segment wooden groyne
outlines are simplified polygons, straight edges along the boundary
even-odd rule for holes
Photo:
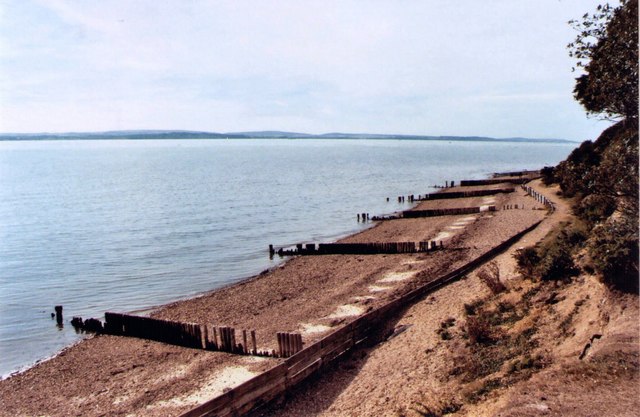
[[[480,213],[483,209],[483,207],[466,207],[462,208],[437,209],[417,210],[408,210],[402,212],[402,218],[411,218],[430,217],[450,215],[459,215]],[[487,211],[495,211],[496,207],[492,205],[490,206],[485,206]]]
[[[465,198],[483,196],[494,195],[502,193],[510,193],[515,191],[515,187],[505,187],[499,188],[480,190],[464,191],[452,191],[436,193],[427,194],[419,198],[420,201],[433,200],[448,199]]]
[[[497,172],[492,174],[493,177],[516,177],[529,176],[530,178],[537,177],[541,175],[540,170],[521,170],[519,171],[501,172]]]
[[[442,241],[438,242],[434,241],[420,241],[417,246],[415,242],[381,242],[359,243],[329,243],[297,245],[295,249],[288,249],[280,248],[276,252],[271,244],[269,250],[281,256],[314,255],[364,255],[387,254],[397,254],[410,253],[429,252],[443,248]]]
[[[353,349],[365,344],[373,344],[385,337],[380,330],[383,324],[401,311],[430,293],[461,278],[478,266],[505,250],[522,236],[537,227],[540,221],[509,238],[466,264],[417,288],[390,302],[359,317],[353,321],[288,358],[280,364],[213,399],[185,413],[181,417],[217,417],[240,416],[260,407],[279,397],[309,377],[318,373]]]
[[[460,186],[474,186],[493,185],[502,183],[523,184],[531,180],[531,178],[526,177],[522,177],[516,176],[518,177],[494,178],[489,179],[469,180],[464,180],[460,181]]]
[[[140,338],[188,348],[218,351],[236,354],[286,358],[302,350],[303,345],[302,336],[297,333],[278,332],[276,336],[278,344],[278,350],[258,350],[255,330],[236,332],[235,328],[224,326],[210,326],[193,323],[185,323],[167,320],[110,312],[106,312],[104,324],[96,319],[89,319],[83,322],[81,318],[75,316],[72,323],[75,327],[92,332],[120,336]]]
[[[194,348],[205,348],[206,346],[203,336],[204,331],[200,325],[193,323],[184,323],[145,317],[136,316],[110,312],[105,313],[104,333],[114,335],[134,337],[157,341],[179,346]]]
[[[374,221],[396,220],[406,218],[412,218],[431,217],[453,215],[476,214],[485,211],[495,211],[496,207],[492,205],[485,205],[487,206],[465,207],[459,208],[437,209],[415,210],[407,210],[400,213],[386,216],[375,216],[371,218]]]

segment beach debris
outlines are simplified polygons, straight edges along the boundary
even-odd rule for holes
[[[392,333],[386,340],[388,341],[392,339],[405,331],[410,328],[414,324],[402,324],[396,327],[395,327]]]

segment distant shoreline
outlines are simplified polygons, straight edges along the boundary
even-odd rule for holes
[[[350,140],[411,140],[434,141],[483,142],[529,143],[555,143],[570,144],[579,143],[570,140],[549,138],[525,138],[521,137],[499,138],[476,136],[439,136],[417,135],[331,133],[317,135],[311,134],[288,132],[242,132],[224,133],[185,131],[116,131],[112,132],[28,133],[8,133],[0,134],[0,141],[73,140],[161,140],[170,139],[189,140],[202,139],[227,140],[250,139],[282,139],[303,140],[307,139]]]

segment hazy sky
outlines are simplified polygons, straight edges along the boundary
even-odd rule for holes
[[[179,129],[217,131],[280,130],[314,133],[351,132],[447,135],[517,136],[582,140],[594,138],[609,124],[588,118],[571,96],[575,76],[565,45],[576,36],[566,22],[594,10],[599,0],[470,0],[304,1],[298,0],[212,1],[0,0],[0,132],[49,132],[136,129]]]

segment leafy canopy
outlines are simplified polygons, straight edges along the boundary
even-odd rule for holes
[[[576,67],[585,72],[576,79],[574,96],[590,114],[613,119],[619,118],[638,119],[638,0],[622,0],[621,5],[615,8],[608,4],[599,6],[594,14],[585,13],[581,20],[573,20],[568,23],[579,32],[575,40],[568,45],[569,55],[577,60]]]

